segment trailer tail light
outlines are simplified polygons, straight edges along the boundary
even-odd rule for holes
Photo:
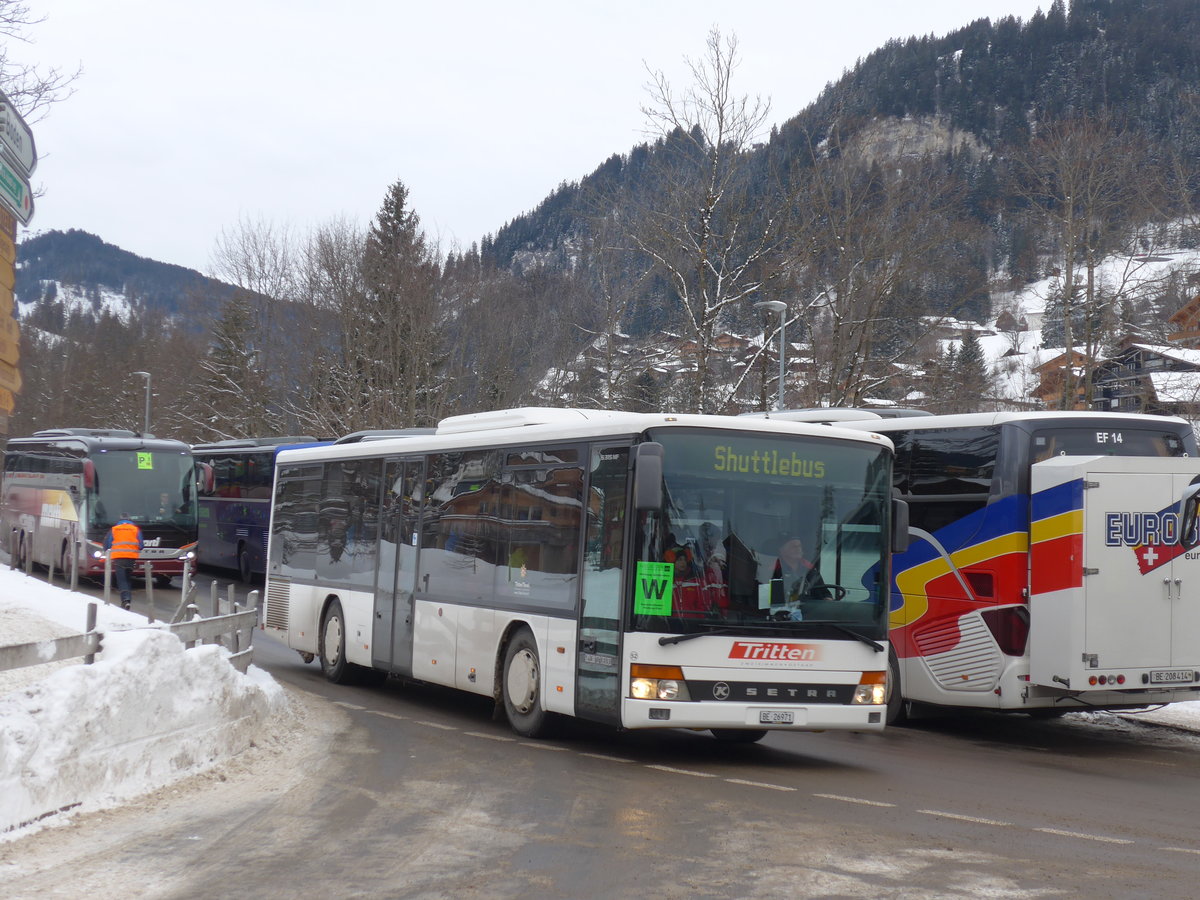
[[[981,615],[1000,649],[1004,654],[1012,656],[1024,656],[1029,630],[1029,618],[1028,607],[1017,606],[982,611]]]

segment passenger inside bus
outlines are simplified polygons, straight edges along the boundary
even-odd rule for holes
[[[724,600],[726,594],[720,572],[700,563],[691,547],[674,542],[672,546],[664,552],[663,560],[674,565],[672,606],[674,614],[686,618],[703,617],[714,613],[725,605]]]

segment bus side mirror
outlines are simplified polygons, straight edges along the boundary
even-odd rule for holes
[[[637,511],[660,510],[663,502],[662,487],[664,447],[660,444],[653,441],[637,445],[635,449],[634,492],[634,504]]]
[[[1198,516],[1200,516],[1200,483],[1192,483],[1185,490],[1180,505],[1180,513],[1179,528],[1177,538],[1178,544],[1186,549],[1190,549],[1200,543],[1200,537],[1197,533]]]
[[[910,523],[908,502],[894,497],[892,503],[892,526],[891,549],[894,554],[906,551],[909,547],[911,536],[909,531]]]

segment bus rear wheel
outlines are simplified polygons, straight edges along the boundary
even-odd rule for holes
[[[350,667],[346,660],[345,634],[346,634],[344,614],[339,601],[333,600],[327,609],[323,618],[319,635],[318,650],[323,673],[328,681],[339,684],[348,682],[350,674]]]
[[[532,634],[524,627],[513,636],[506,649],[502,673],[503,699],[506,715],[514,732],[525,737],[535,738],[546,735],[549,729],[549,716],[541,706],[541,676],[540,663],[536,643]]]

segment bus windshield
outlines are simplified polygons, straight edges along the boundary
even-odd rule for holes
[[[815,624],[834,623],[878,639],[885,633],[885,592],[879,591],[889,545],[890,455],[884,448],[852,442],[768,434],[694,432],[683,429],[660,430],[650,436],[664,446],[664,508],[639,514],[631,617],[636,630],[678,632],[702,630],[706,625],[786,628],[800,632]]]
[[[1031,461],[1035,463],[1057,456],[1090,456],[1095,455],[1165,457],[1182,457],[1188,455],[1183,439],[1175,432],[1128,425],[1123,423],[1107,424],[1099,421],[1095,426],[1056,426],[1035,430],[1032,439]]]
[[[139,450],[117,450],[94,454],[90,459],[94,467],[88,490],[90,503],[89,524],[92,528],[107,528],[120,519],[127,518],[139,524],[160,523],[194,531],[197,525],[197,518],[192,456],[177,452],[158,452]]]

